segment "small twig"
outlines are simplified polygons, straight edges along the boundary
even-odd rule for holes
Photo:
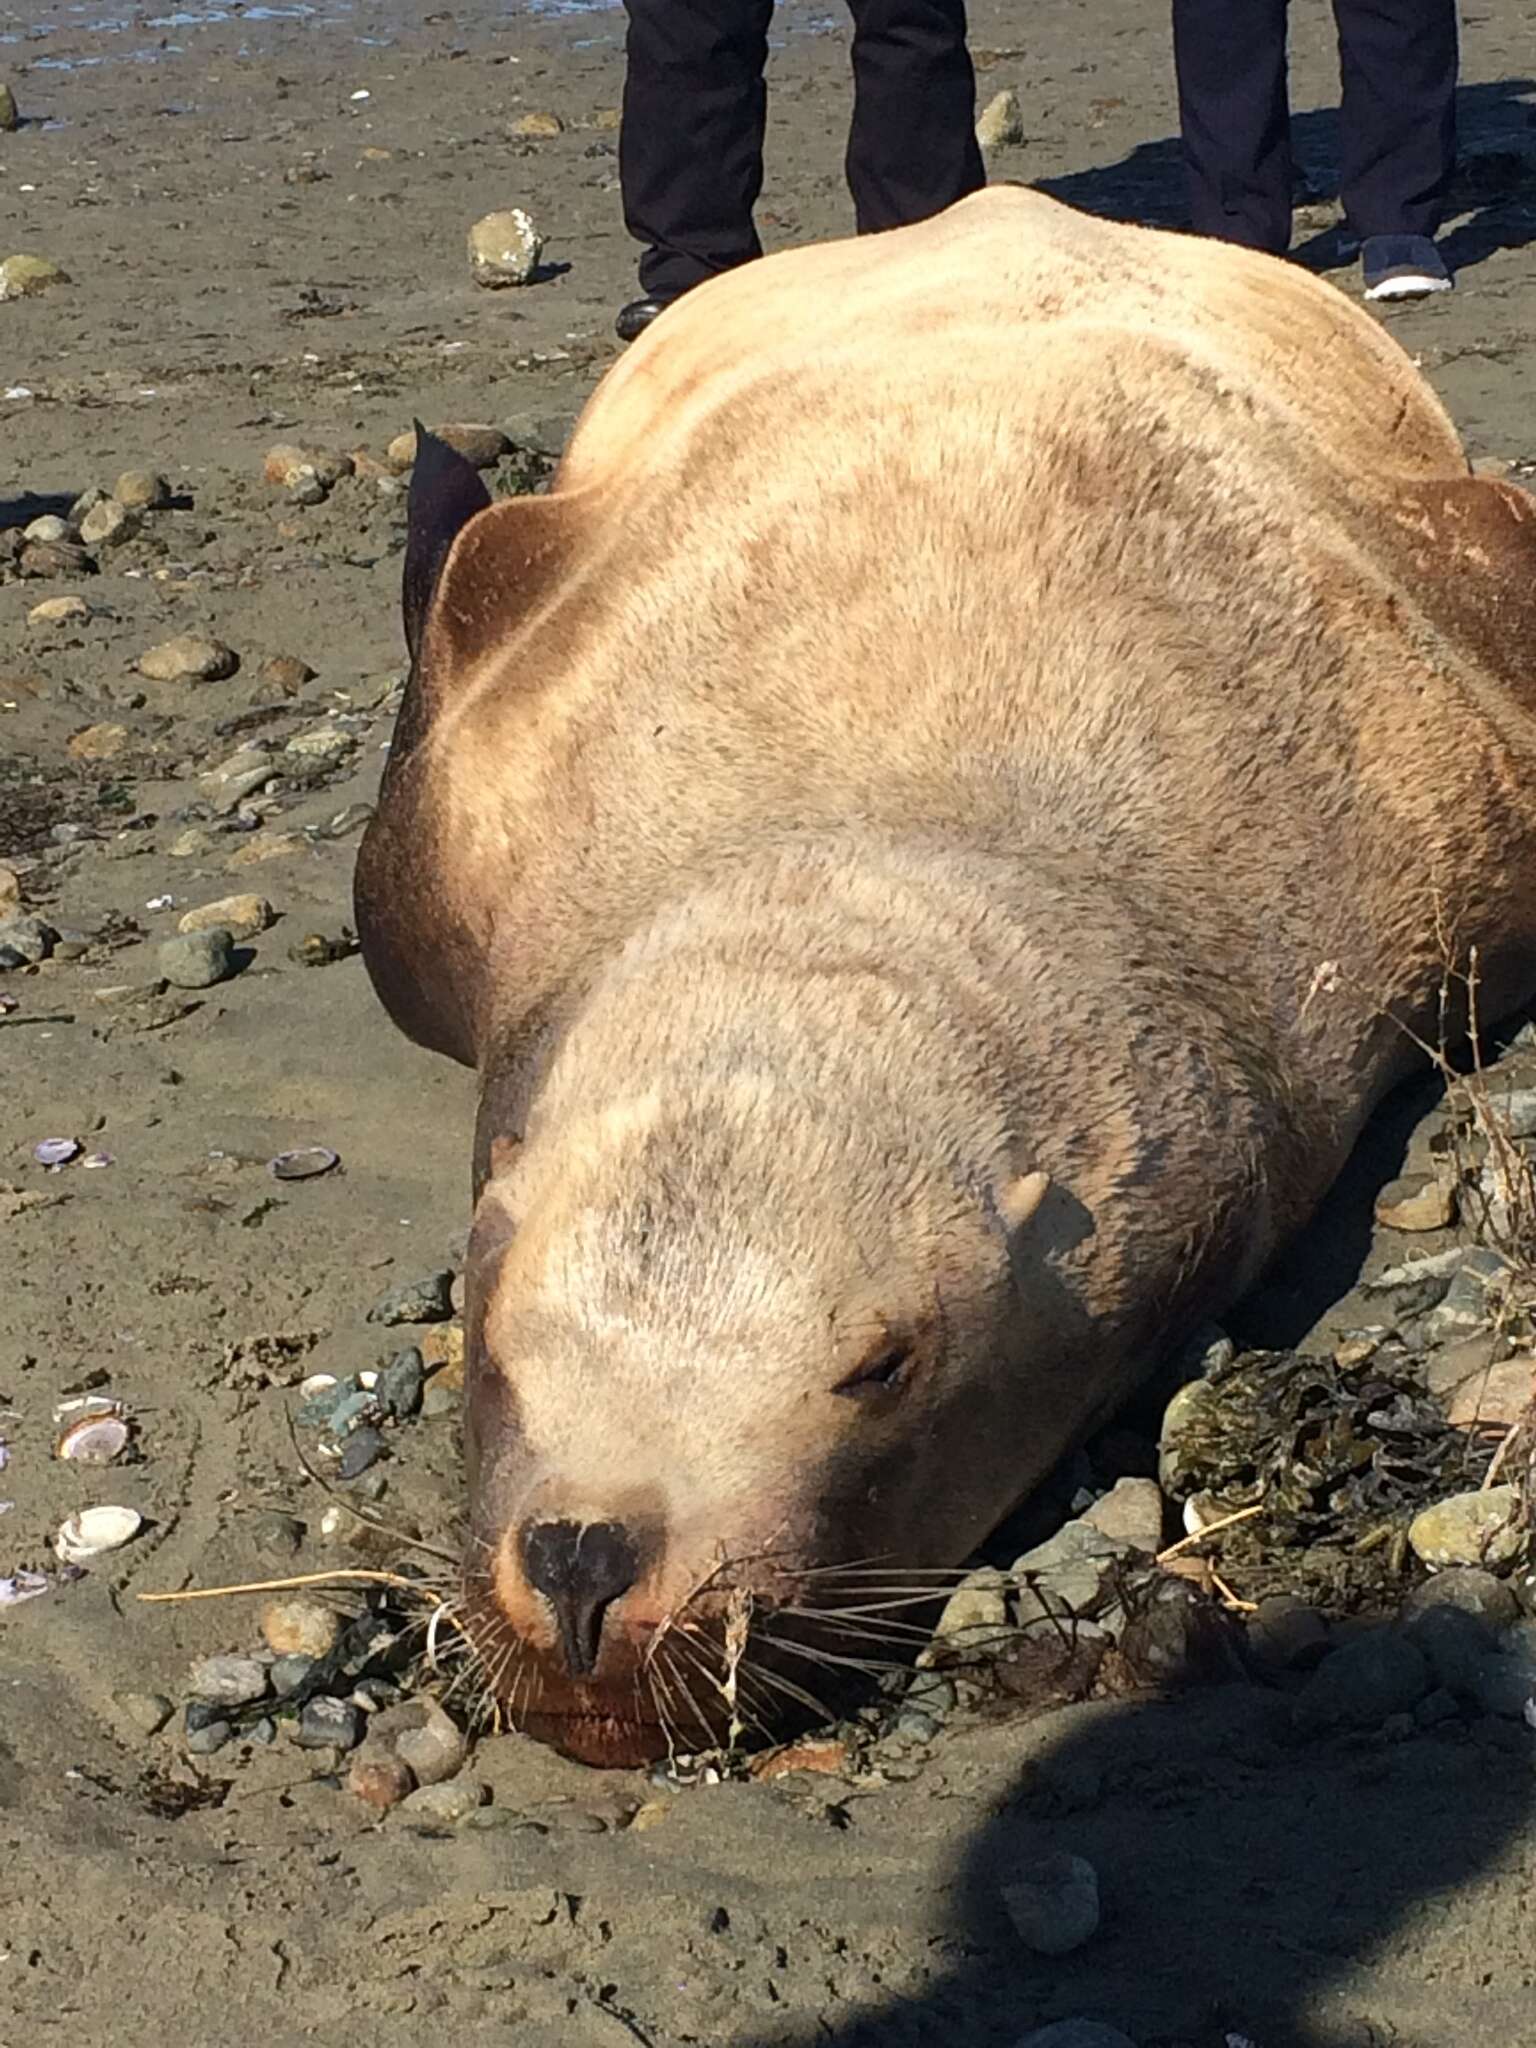
[[[1244,1600],[1237,1595],[1232,1587],[1211,1567],[1210,1572],[1210,1581],[1229,1609],[1243,1613],[1257,1613],[1257,1603]]]
[[[1257,1503],[1222,1517],[1187,1535],[1166,1548],[1155,1556],[1154,1562],[1161,1565],[1171,1558],[1177,1557],[1209,1536],[1259,1514],[1263,1511],[1263,1503]]]
[[[1509,1427],[1497,1447],[1481,1482],[1479,1490],[1486,1491],[1496,1483],[1497,1477],[1509,1453],[1525,1426],[1528,1418],[1523,1416]]]
[[[263,1592],[291,1590],[343,1581],[385,1584],[420,1593],[426,1590],[420,1581],[387,1571],[361,1568],[344,1568],[331,1571],[214,1587],[137,1594],[135,1598],[144,1603],[172,1603]]]

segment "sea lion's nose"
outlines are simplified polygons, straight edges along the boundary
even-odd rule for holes
[[[606,1609],[634,1585],[638,1570],[637,1549],[623,1525],[609,1522],[581,1524],[570,1521],[550,1521],[527,1525],[521,1539],[523,1568],[529,1584],[548,1602],[557,1620],[567,1664],[574,1675],[587,1675],[595,1669]]]

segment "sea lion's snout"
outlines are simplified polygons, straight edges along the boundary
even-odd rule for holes
[[[579,1523],[568,1520],[539,1520],[522,1528],[519,1540],[523,1571],[530,1587],[549,1607],[558,1628],[561,1651],[571,1676],[588,1677],[597,1665],[605,1617],[612,1605],[633,1587],[639,1571],[638,1549],[629,1531],[618,1522]]]

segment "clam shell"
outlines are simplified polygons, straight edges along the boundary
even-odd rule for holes
[[[107,1505],[82,1510],[71,1516],[61,1525],[54,1538],[54,1552],[64,1564],[83,1564],[96,1557],[124,1546],[138,1534],[143,1525],[138,1511],[121,1506]]]
[[[109,1465],[121,1454],[129,1442],[130,1428],[121,1415],[113,1414],[84,1415],[68,1425],[57,1439],[55,1451],[58,1458],[92,1465]]]
[[[328,1147],[314,1146],[283,1152],[269,1162],[269,1169],[275,1178],[286,1181],[307,1179],[328,1173],[339,1165],[339,1155]]]
[[[55,1428],[62,1428],[87,1418],[111,1417],[124,1418],[127,1412],[122,1402],[110,1396],[98,1394],[87,1394],[69,1397],[57,1403],[51,1413]]]
[[[299,1385],[298,1392],[307,1401],[334,1389],[338,1383],[337,1376],[324,1372],[318,1372],[305,1378]]]

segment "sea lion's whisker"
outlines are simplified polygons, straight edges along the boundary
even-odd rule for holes
[[[825,1667],[847,1669],[873,1675],[907,1671],[911,1666],[902,1662],[848,1657],[810,1646],[791,1637],[766,1636],[776,1650]]]
[[[786,1606],[776,1610],[777,1615],[824,1625],[828,1633],[878,1641],[909,1641],[921,1645],[932,1640],[933,1631],[915,1624],[897,1620],[882,1620],[850,1610]]]
[[[750,1666],[755,1681],[771,1688],[793,1703],[806,1709],[819,1719],[830,1719],[832,1711],[828,1703],[765,1664]]]

